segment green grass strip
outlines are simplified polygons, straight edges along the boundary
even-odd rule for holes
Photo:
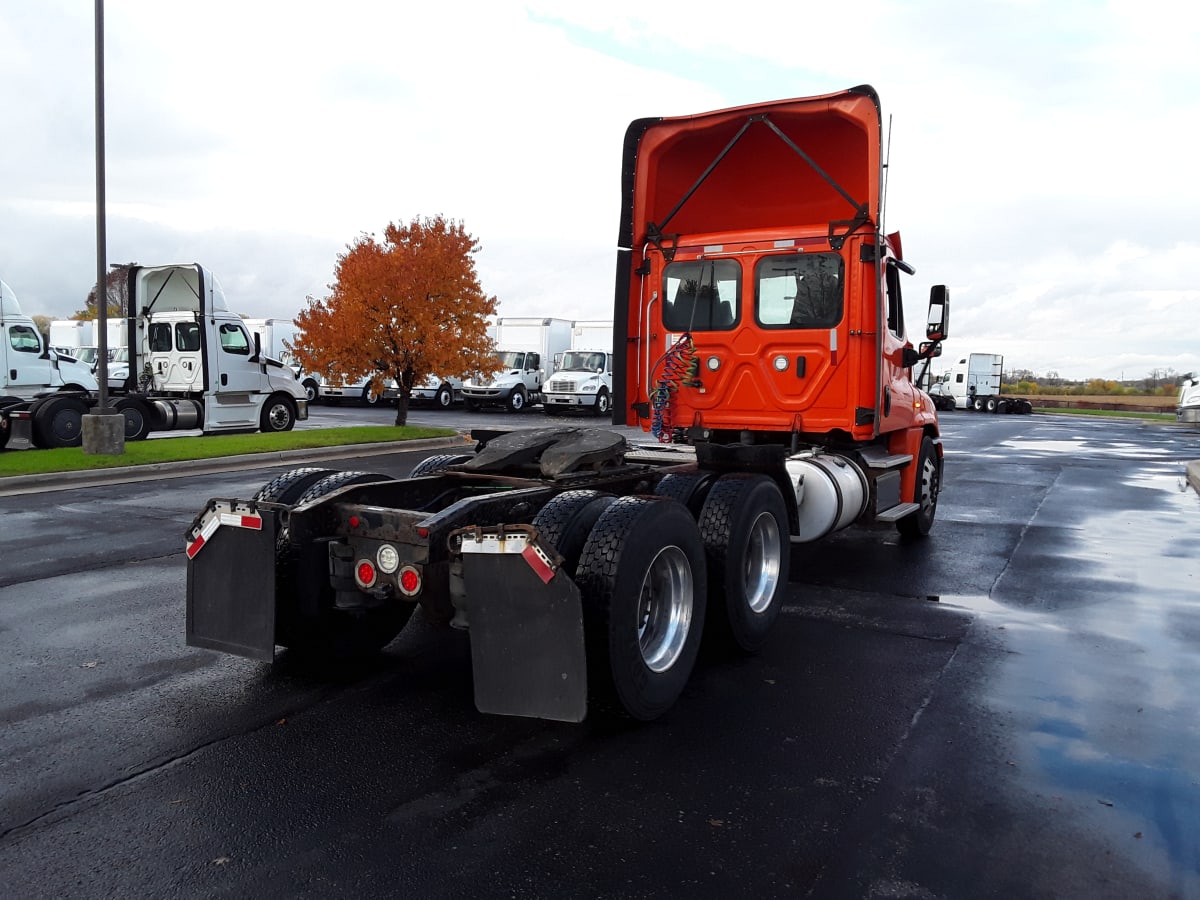
[[[452,436],[458,433],[451,429],[421,427],[360,426],[354,427],[297,430],[288,432],[176,437],[127,442],[123,456],[85,455],[81,448],[67,448],[0,452],[0,477],[71,471],[79,471],[191,460],[220,458],[239,455],[368,443],[397,442]]]
[[[1115,410],[1043,407],[1035,407],[1035,412],[1053,414],[1108,417],[1138,419],[1158,421],[1175,421],[1177,417],[1174,413],[1157,413]]]

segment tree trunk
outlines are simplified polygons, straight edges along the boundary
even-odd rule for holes
[[[405,426],[407,423],[407,417],[410,403],[411,389],[405,387],[401,385],[396,405],[396,419],[394,424],[397,426]]]

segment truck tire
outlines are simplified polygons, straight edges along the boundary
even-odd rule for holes
[[[306,393],[307,399],[310,404],[316,404],[320,400],[319,386],[318,382],[312,378],[305,378],[302,382],[302,386]]]
[[[139,399],[130,397],[120,397],[115,402],[112,407],[120,412],[125,419],[124,432],[125,441],[137,441],[144,440],[152,430],[152,424],[154,416],[149,406]]]
[[[735,474],[722,476],[713,483],[704,502],[698,525],[705,548],[708,582],[708,630],[713,640],[724,647],[751,653],[759,651],[765,643],[781,609],[789,574],[790,546],[788,512],[778,485],[768,476]]]
[[[936,512],[937,500],[940,489],[940,479],[941,473],[933,440],[927,436],[923,438],[917,463],[915,495],[912,502],[918,503],[922,508],[896,521],[897,528],[901,535],[908,538],[917,538],[927,535],[933,524]]]
[[[263,408],[260,417],[260,430],[264,433],[278,433],[292,430],[296,421],[297,411],[293,400],[285,394],[279,393],[270,396]]]
[[[685,687],[696,660],[704,624],[706,592],[704,549],[696,523],[683,505],[666,499],[626,496],[618,499],[600,515],[583,548],[574,578],[582,597],[589,686],[592,708],[618,710],[637,720],[650,721],[662,715],[673,705]]]
[[[470,454],[441,454],[425,458],[417,463],[409,473],[408,477],[413,478],[426,475],[436,470],[464,462],[472,458]]]
[[[290,470],[275,477],[263,485],[253,496],[252,500],[286,504],[292,504],[309,486],[328,475],[335,474],[335,470],[313,467],[304,467]]]
[[[526,408],[528,401],[527,393],[523,387],[517,387],[512,391],[507,400],[506,407],[509,412],[517,413],[521,412]]]
[[[985,407],[986,411],[993,414],[997,412],[998,401],[993,395],[985,399]]]
[[[88,406],[77,397],[65,396],[53,396],[43,401],[34,412],[32,426],[37,446],[48,449],[80,446],[82,442],[82,417],[88,412]]]
[[[598,417],[605,417],[611,415],[611,397],[606,389],[601,388],[597,395],[593,410],[594,415]]]
[[[694,474],[668,474],[659,481],[653,492],[656,495],[676,500],[685,505],[697,520],[698,519],[714,477],[712,473],[703,472]]]
[[[373,394],[369,385],[363,387],[361,398],[361,403],[366,406],[371,407],[377,406],[383,398],[381,393]]]
[[[1021,414],[1031,414],[1033,410],[1032,402],[1026,399],[1022,399],[1020,402],[1020,407],[1018,411]]]
[[[319,607],[315,616],[299,617],[293,609],[278,607],[276,617],[276,642],[304,661],[317,664],[353,662],[374,655],[396,637],[415,611],[416,603],[394,600],[380,607],[361,610],[339,610],[334,607],[334,589],[326,582],[321,585]],[[310,483],[295,501],[296,506],[320,498],[348,485],[392,480],[390,476],[358,471],[330,472]],[[285,527],[280,533],[276,548],[276,597],[289,597],[297,548],[292,545]]]
[[[568,575],[574,577],[583,548],[592,529],[601,514],[615,501],[615,497],[592,490],[577,490],[565,492],[556,496],[540,510],[532,523],[542,540],[553,547],[564,559],[564,567]]]
[[[980,397],[975,397],[972,402],[972,409],[975,411],[983,411],[984,407],[984,400]]]
[[[453,404],[453,392],[451,387],[447,384],[443,384],[439,388],[435,395],[434,402],[435,406],[439,409],[445,410],[450,408]]]

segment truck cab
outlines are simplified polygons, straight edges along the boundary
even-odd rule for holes
[[[130,295],[140,312],[131,322],[130,346],[136,349],[127,374],[126,389],[149,393],[165,421],[179,427],[201,428],[205,432],[290,429],[295,420],[307,418],[307,395],[291,369],[263,353],[260,341],[251,335],[242,319],[229,309],[223,290],[214,275],[200,264],[131,268]]]
[[[46,344],[32,319],[23,313],[15,294],[4,282],[0,281],[0,395],[28,399],[47,391],[59,390],[96,391],[98,386],[90,365],[67,356],[61,356]]]

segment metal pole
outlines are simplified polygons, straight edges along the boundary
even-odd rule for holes
[[[103,0],[95,0],[95,33],[96,183],[97,200],[96,221],[97,241],[96,278],[97,325],[99,332],[97,343],[98,357],[96,368],[98,385],[98,404],[83,416],[81,440],[83,454],[88,455],[123,455],[125,449],[124,414],[108,405],[108,393],[106,254],[105,238],[106,230],[104,128],[104,107]]]
[[[95,135],[97,216],[96,221],[97,254],[96,261],[96,295],[98,330],[98,359],[97,368],[99,387],[99,403],[101,415],[108,406],[107,370],[108,366],[107,349],[106,228],[105,183],[104,62],[103,0],[95,0]]]

